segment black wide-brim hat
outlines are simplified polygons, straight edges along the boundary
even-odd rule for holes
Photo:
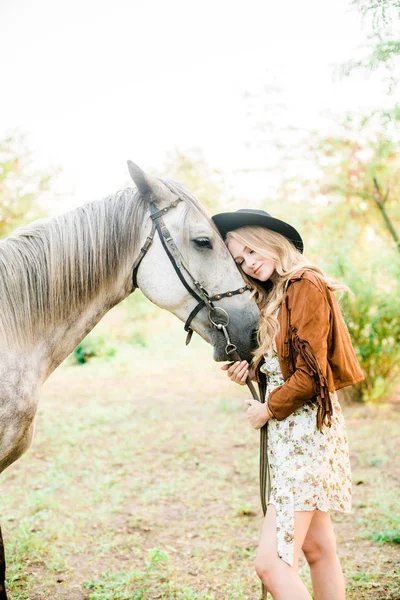
[[[256,226],[265,227],[282,235],[290,241],[300,253],[303,253],[304,246],[302,238],[296,229],[289,224],[279,219],[273,217],[264,210],[256,209],[240,209],[235,212],[220,213],[212,216],[213,221],[224,239],[228,232],[246,226]]]

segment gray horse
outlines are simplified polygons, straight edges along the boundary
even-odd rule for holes
[[[221,237],[195,197],[179,183],[150,177],[130,162],[128,167],[137,189],[128,188],[102,200],[84,205],[61,216],[40,221],[18,230],[0,245],[0,472],[16,460],[29,448],[34,432],[34,422],[41,387],[48,377],[109,310],[133,292],[132,271],[139,255],[143,257],[135,275],[138,286],[150,301],[171,312],[184,322],[196,307],[197,301],[191,292],[198,282],[212,295],[245,286],[243,280]],[[229,335],[241,358],[249,360],[251,352],[252,334],[258,323],[258,309],[246,291],[237,295],[227,294],[217,304],[230,314]],[[187,285],[178,276],[157,234],[145,254],[140,250],[153,228],[150,212],[155,208],[162,213],[170,236],[177,245],[194,280],[187,271],[180,271]],[[209,311],[204,307],[195,314],[190,326],[213,346],[215,361],[228,360],[224,335],[209,321]],[[6,600],[4,551],[0,528],[0,600]]]

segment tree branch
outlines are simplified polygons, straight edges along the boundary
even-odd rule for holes
[[[386,211],[385,206],[388,196],[388,191],[384,199],[383,197],[377,180],[375,176],[373,179],[375,190],[374,200],[377,206],[380,211],[385,222],[387,228],[391,234],[396,244],[397,248],[400,253],[400,240],[398,235]]]

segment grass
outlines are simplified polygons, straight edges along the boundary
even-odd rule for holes
[[[253,600],[259,597],[260,586],[253,567],[262,519],[258,495],[258,434],[249,427],[241,412],[247,390],[231,384],[211,359],[211,350],[198,338],[186,349],[180,324],[171,318],[166,329],[155,328],[158,335],[143,348],[124,345],[116,355],[74,367],[68,360],[46,383],[38,413],[36,438],[29,452],[3,473],[0,506],[8,565],[7,577],[11,600],[228,600]],[[353,515],[333,515],[340,557],[345,571],[348,600],[399,599],[399,515],[397,445],[400,417],[397,404],[380,407],[358,405],[345,408],[353,472]],[[300,567],[302,578],[311,590],[308,569],[303,559]]]

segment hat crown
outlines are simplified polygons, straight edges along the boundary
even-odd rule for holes
[[[239,209],[235,212],[240,213],[247,213],[258,214],[256,215],[271,217],[271,215],[267,212],[261,209],[252,209],[248,208],[250,209]]]

